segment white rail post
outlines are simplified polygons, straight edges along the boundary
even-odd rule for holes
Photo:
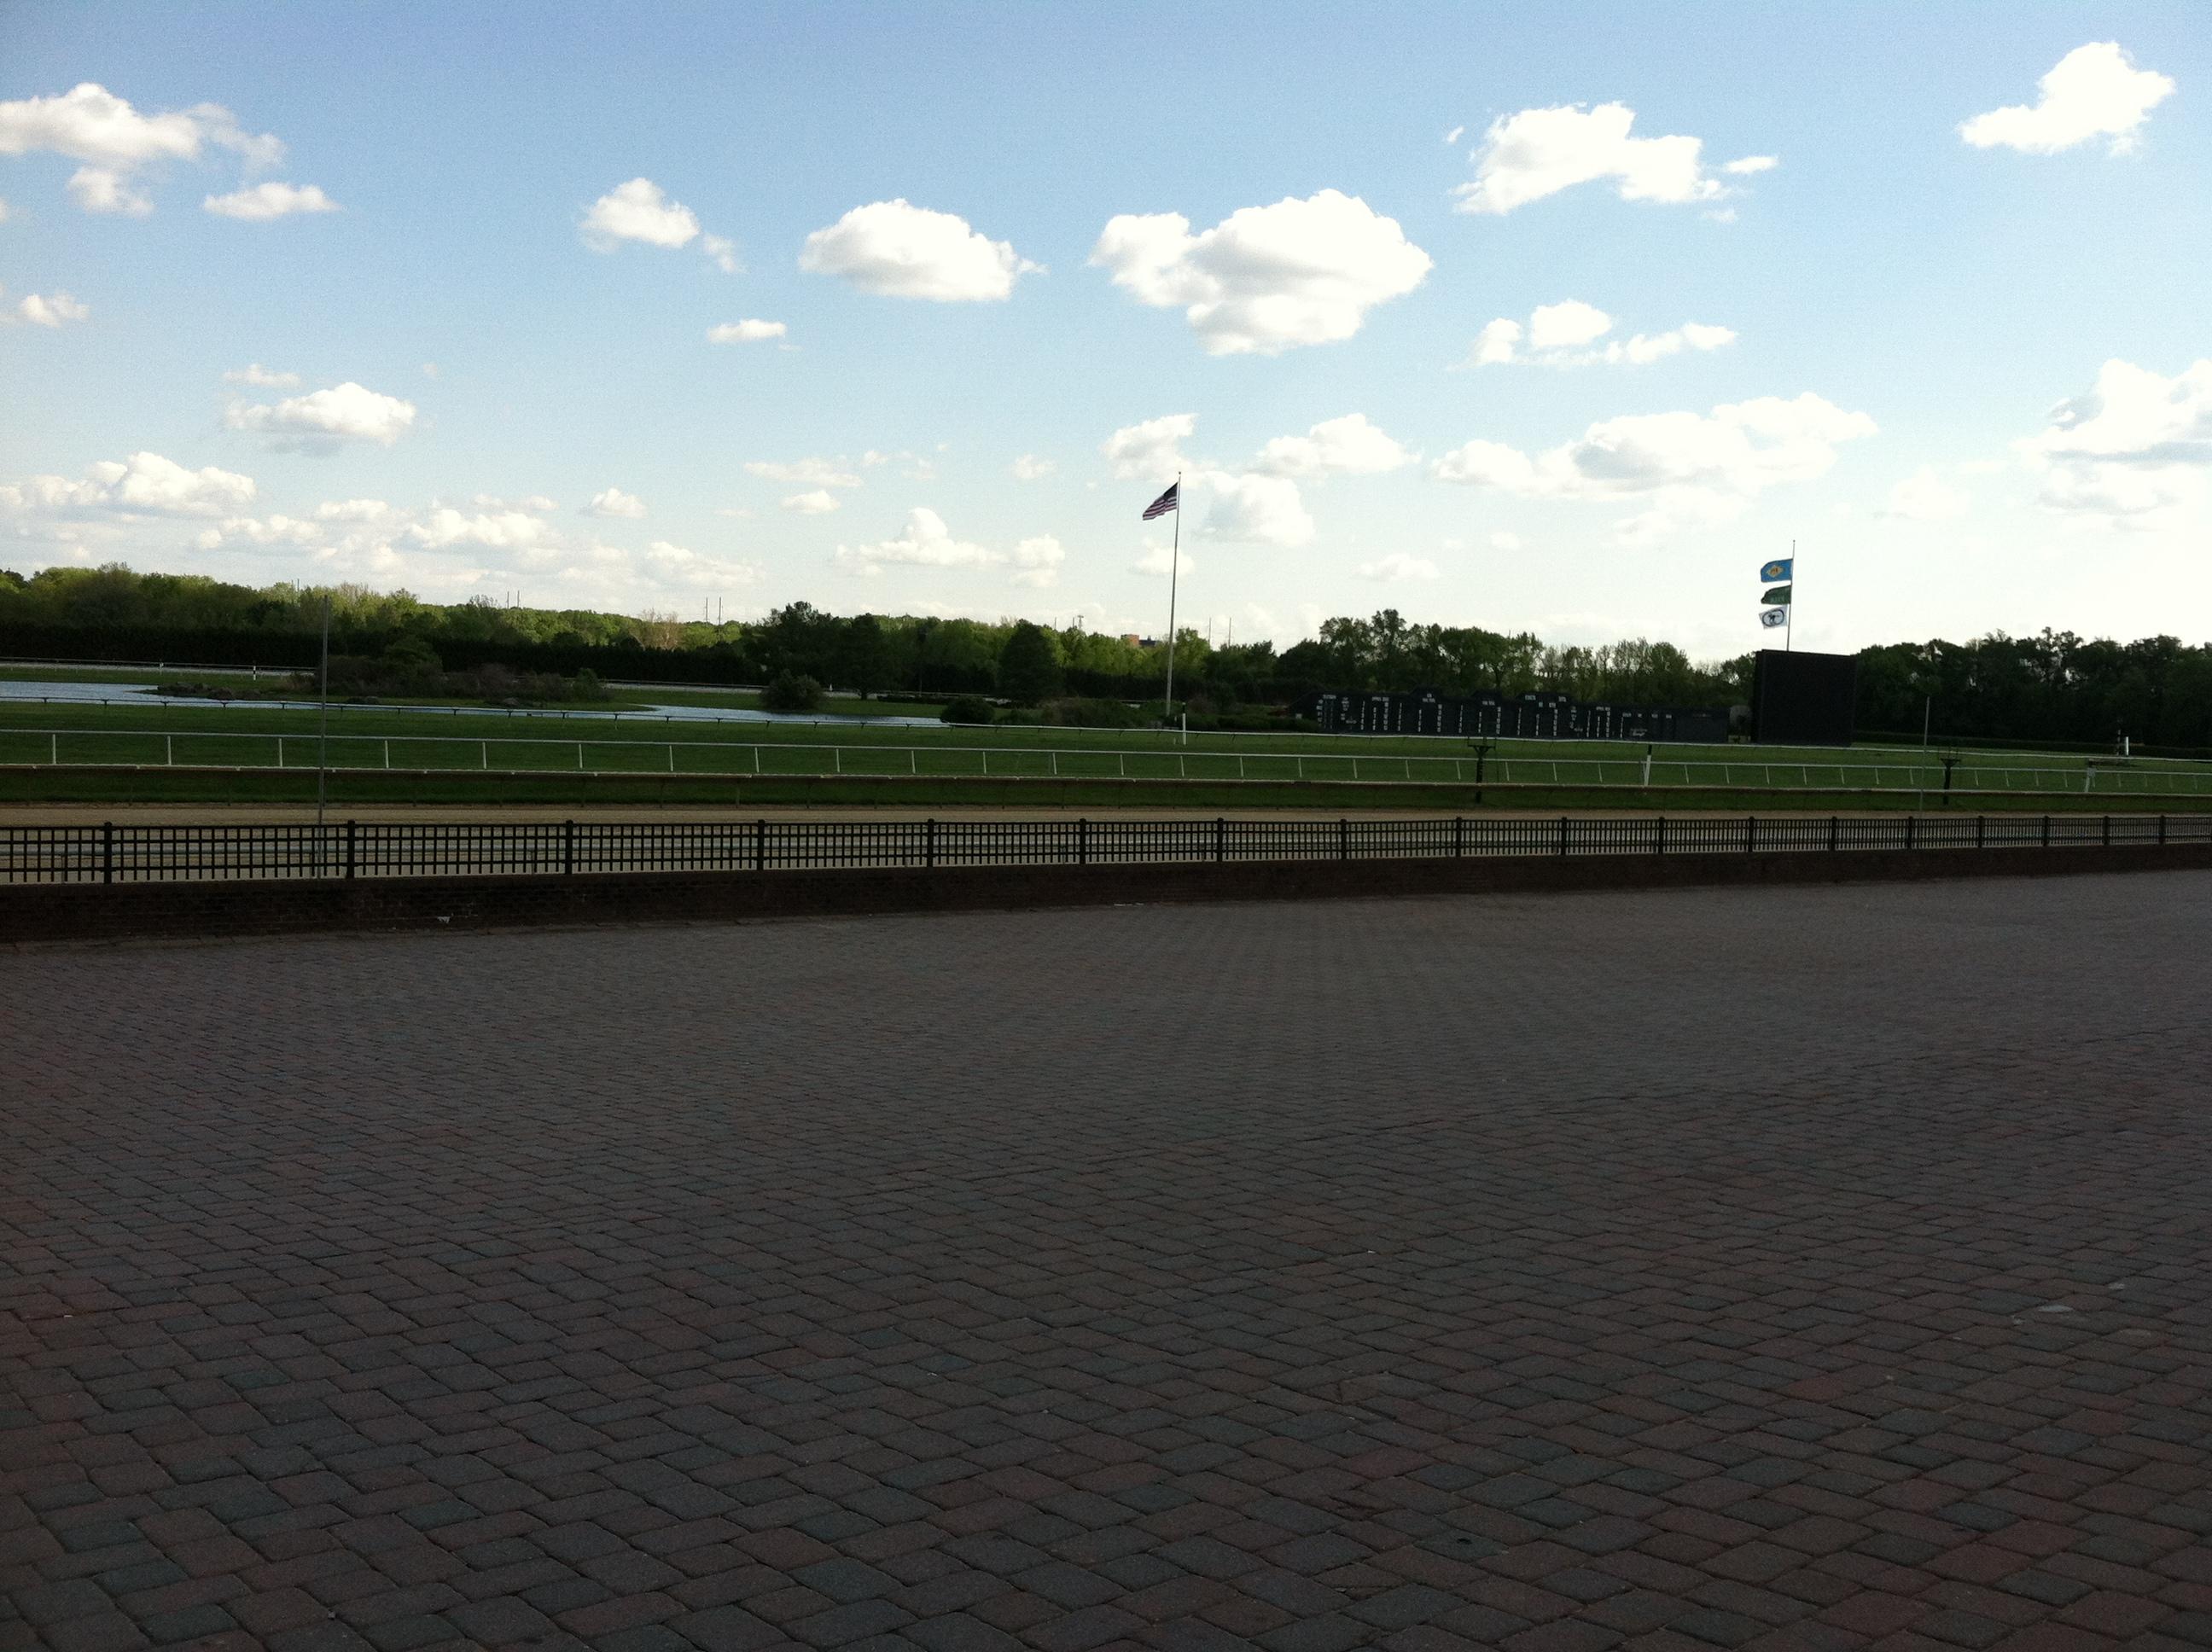
[[[388,771],[391,766],[390,760],[390,738],[386,738],[381,741],[382,750],[382,767]]]
[[[985,748],[981,750],[981,771],[984,775],[988,776],[988,749]]]
[[[842,774],[842,748],[833,745],[831,749],[833,753],[833,773]]]
[[[917,750],[914,748],[909,748],[909,769],[910,774],[918,774],[918,756]]]
[[[488,740],[480,741],[480,768],[488,771],[489,766],[488,746]]]
[[[667,772],[675,773],[675,767],[673,753],[673,742],[668,744],[666,747],[667,761]]]
[[[584,768],[584,750],[583,744],[580,739],[576,744],[576,768],[579,772],[582,772]]]
[[[281,734],[276,737],[276,766],[281,768],[286,766],[284,756],[284,738]]]
[[[173,767],[173,735],[165,733],[165,766]]]
[[[58,766],[58,734],[55,732],[50,736],[51,753],[50,761],[52,766]]]
[[[1052,776],[1057,777],[1057,750],[1048,751],[1049,771]]]

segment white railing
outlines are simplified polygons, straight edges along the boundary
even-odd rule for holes
[[[2059,768],[1955,762],[1947,787],[1943,766],[1881,761],[1791,762],[1645,756],[1638,758],[1243,752],[1196,749],[1141,750],[939,743],[920,744],[395,735],[198,732],[195,731],[0,728],[0,765],[46,768],[142,767],[181,769],[314,768],[326,744],[331,769],[340,772],[664,774],[720,777],[903,776],[1285,782],[1826,792],[2077,793],[2098,795],[2212,796],[2212,770],[2096,763]]]

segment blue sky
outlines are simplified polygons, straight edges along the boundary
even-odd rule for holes
[[[1663,635],[1705,656],[1756,647],[1756,565],[1799,542],[1801,643],[1831,647],[2002,628],[2205,637],[2212,440],[2212,130],[2202,112],[2212,41],[2196,5],[1877,7],[661,7],[134,6],[0,5],[0,566],[112,560],[246,580],[356,580],[444,599],[517,591],[531,604],[750,615],[799,598],[831,609],[1027,616],[1153,633],[1164,622],[1167,535],[1138,511],[1182,466],[1185,619],[1291,642],[1324,615],[1380,608],[1577,641]]]

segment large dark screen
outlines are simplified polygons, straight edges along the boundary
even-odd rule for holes
[[[1754,741],[1770,744],[1850,745],[1855,718],[1856,657],[1852,655],[1761,650],[1756,657],[1753,700]]]

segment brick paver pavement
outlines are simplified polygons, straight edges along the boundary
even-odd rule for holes
[[[2204,981],[2212,873],[1978,884],[959,915],[716,927],[67,950],[1,957],[0,1648],[482,1646],[1152,1649],[2060,1648],[2212,1646],[2212,1038]]]

